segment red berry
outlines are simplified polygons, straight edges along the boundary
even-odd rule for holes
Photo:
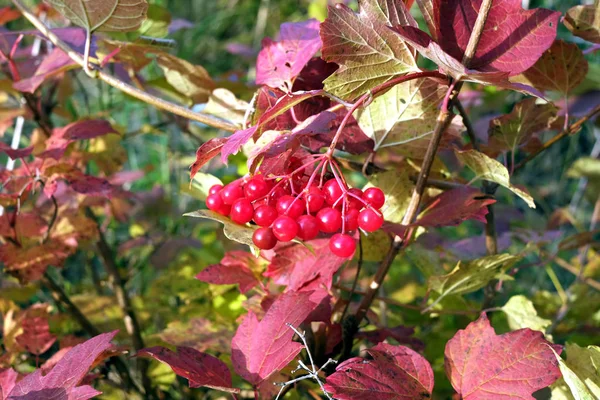
[[[339,257],[346,258],[352,257],[356,249],[356,243],[354,239],[348,235],[339,233],[332,236],[329,242],[329,247],[332,253]]]
[[[344,195],[344,191],[337,181],[336,179],[330,179],[324,184],[323,188],[323,192],[325,196],[325,199],[328,204],[332,206],[336,203],[341,204],[337,201]]]
[[[309,212],[314,213],[320,210],[323,206],[325,202],[325,198],[322,191],[316,186],[312,186],[308,189],[308,193],[306,196],[306,200],[308,207]]]
[[[278,215],[277,210],[273,207],[266,205],[262,205],[255,209],[253,219],[256,224],[263,227],[267,227],[271,225]]]
[[[269,193],[270,189],[270,185],[261,175],[257,175],[252,178],[245,184],[244,189],[245,196],[251,201],[258,199],[265,196]]]
[[[376,187],[372,187],[365,190],[363,194],[363,200],[374,208],[379,209],[384,205],[385,201],[385,196],[382,190]]]
[[[289,194],[288,190],[287,192],[281,185],[273,189],[273,190],[269,197],[269,204],[275,206],[278,200],[282,197]]]
[[[216,184],[212,186],[211,186],[208,193],[209,193],[209,195],[217,194],[222,190],[223,186],[224,185]]]
[[[220,193],[220,197],[221,196],[225,204],[231,205],[237,200],[244,197],[244,193],[242,185],[237,181],[231,183],[224,186]]]
[[[351,231],[356,230],[359,226],[358,222],[359,212],[358,210],[354,208],[350,208],[345,212],[344,221],[344,227],[345,231]]]
[[[383,222],[383,218],[381,214],[369,208],[370,209],[365,209],[360,212],[358,219],[358,223],[359,227],[365,231],[369,232],[373,232],[377,230],[382,226]]]
[[[290,195],[285,195],[278,199],[276,206],[277,210],[280,215],[287,215],[295,219],[296,219],[305,212],[306,205],[303,199],[299,198]]]
[[[310,240],[315,238],[319,233],[319,225],[318,221],[315,217],[308,215],[301,215],[297,220],[298,228],[299,226],[298,233],[298,237],[303,240]]]
[[[357,188],[353,188],[348,190],[347,202],[349,210],[350,209],[354,209],[361,210],[364,206],[365,205],[363,201],[361,201],[363,194],[362,190],[361,190]],[[353,194],[354,196],[350,195]]]
[[[243,224],[247,223],[251,221],[254,214],[254,209],[251,202],[245,198],[240,198],[234,202],[231,209],[230,216],[231,220],[239,224]]]
[[[319,223],[319,227],[322,232],[331,233],[338,231],[341,227],[342,223],[342,219],[340,211],[332,208],[327,207],[320,210],[317,214],[317,219]]]
[[[224,203],[220,195],[218,194],[210,194],[206,199],[206,205],[209,210],[217,211],[219,209],[224,205]]]
[[[277,243],[277,239],[273,233],[272,229],[265,227],[261,227],[256,230],[253,235],[252,239],[254,244],[260,249],[265,250],[269,250],[275,247]]]
[[[279,241],[285,242],[290,241],[295,238],[298,232],[298,225],[296,221],[292,218],[288,216],[279,216],[273,223],[272,229],[275,236]]]

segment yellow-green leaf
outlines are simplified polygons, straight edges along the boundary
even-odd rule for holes
[[[507,303],[502,307],[502,311],[506,314],[509,326],[512,330],[516,330],[524,328],[528,328],[544,332],[547,327],[551,325],[551,321],[538,316],[537,312],[532,303],[528,298],[522,295],[517,295],[511,297]]]
[[[126,32],[138,30],[145,19],[148,8],[148,4],[146,0],[45,0],[67,18],[75,24],[85,28],[91,32],[98,31]]]
[[[567,172],[567,177],[578,178],[600,178],[600,160],[594,158],[588,157],[583,157],[576,160]]]
[[[231,240],[251,246],[253,246],[252,237],[258,226],[239,225],[233,222],[228,218],[210,210],[200,210],[184,214],[184,216],[202,218],[208,219],[222,223],[224,226],[223,230],[226,237]]]
[[[565,350],[567,355],[565,363],[581,380],[589,392],[595,397],[592,398],[600,399],[600,347],[594,346],[581,347],[576,344],[568,343]]]
[[[560,370],[563,378],[565,382],[569,388],[575,400],[594,400],[599,398],[595,396],[588,390],[588,388],[578,375],[578,374],[574,372],[560,356],[549,346],[558,361]]]
[[[215,86],[207,71],[201,66],[192,64],[184,60],[167,53],[160,53],[157,58],[158,64],[163,71],[165,75],[167,82],[175,88],[179,92],[191,99],[193,103],[202,103],[208,101],[210,95]]]
[[[455,153],[458,159],[476,174],[476,179],[482,179],[493,182],[505,187],[523,199],[531,208],[535,208],[535,204],[533,198],[526,192],[518,188],[510,183],[510,178],[509,173],[505,166],[496,160],[482,153],[475,150],[460,151],[456,150]]]
[[[380,188],[385,194],[386,199],[385,204],[382,209],[385,220],[396,223],[400,223],[403,217],[411,197],[414,188],[414,184],[409,177],[409,171],[406,167],[398,171],[386,171],[372,176],[367,187],[375,186]]]

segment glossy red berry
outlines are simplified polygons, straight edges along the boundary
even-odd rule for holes
[[[206,199],[206,205],[208,209],[214,211],[218,211],[224,204],[223,200],[219,194],[209,194]]]
[[[340,198],[344,195],[344,191],[336,179],[329,179],[323,186],[323,191],[325,198],[326,202],[332,207],[335,203],[340,204],[341,202]]]
[[[383,218],[381,214],[377,212],[372,209],[365,209],[360,212],[358,219],[358,223],[359,227],[365,231],[369,232],[373,232],[377,230],[382,226],[383,222]]]
[[[339,257],[346,258],[352,257],[356,249],[356,243],[354,239],[349,235],[337,233],[331,237],[329,243],[329,247],[332,253]]]
[[[277,186],[279,187],[274,188],[272,192],[269,197],[269,204],[275,206],[278,200],[282,197],[289,194],[289,192],[281,186]]]
[[[231,205],[237,200],[244,197],[244,191],[242,186],[238,181],[225,185],[220,192],[220,196],[221,196],[225,204]]]
[[[363,200],[374,208],[379,209],[384,205],[385,201],[385,196],[382,190],[376,187],[370,187],[364,191],[363,196]]]
[[[342,222],[342,217],[340,211],[329,207],[320,210],[317,214],[317,219],[319,223],[319,227],[322,232],[331,233],[337,232],[341,228]]]
[[[318,220],[314,216],[308,215],[301,215],[297,220],[298,227],[298,232],[297,236],[303,240],[309,240],[313,239],[318,235],[320,230]]]
[[[361,201],[363,194],[362,190],[361,190],[357,188],[353,188],[348,190],[347,200],[347,204],[349,209],[355,209],[360,210],[364,207],[364,203],[365,202]]]
[[[223,187],[224,186],[220,184],[216,184],[212,186],[211,186],[208,193],[210,195],[218,194],[222,189]]]
[[[305,212],[306,206],[304,199],[295,197],[290,195],[285,195],[278,199],[276,206],[277,212],[281,215],[286,215],[292,218],[296,219]]]
[[[283,242],[290,241],[295,238],[298,232],[298,225],[296,221],[292,218],[288,216],[280,216],[273,222],[272,229],[274,234],[277,239]]]
[[[325,203],[325,198],[322,191],[316,186],[312,186],[308,189],[308,193],[306,196],[306,202],[308,205],[308,209],[310,213],[316,213],[322,208]]]
[[[256,230],[253,235],[252,239],[254,244],[260,249],[265,250],[269,250],[275,247],[277,243],[277,239],[274,234],[271,228],[261,227]]]
[[[344,218],[344,227],[345,231],[352,231],[358,229],[359,225],[358,222],[359,212],[358,210],[354,208],[349,208],[351,209],[346,210]]]
[[[258,199],[267,195],[270,190],[270,185],[261,175],[257,175],[250,179],[244,186],[244,191],[245,197],[252,201]]]
[[[253,217],[254,213],[254,209],[251,202],[246,198],[240,198],[234,202],[231,208],[230,216],[231,220],[239,224],[245,224],[251,221]]]
[[[277,217],[278,215],[277,211],[274,207],[266,205],[262,205],[255,209],[253,218],[254,222],[258,225],[264,227],[272,226],[271,225]]]

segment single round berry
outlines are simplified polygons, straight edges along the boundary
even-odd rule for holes
[[[309,212],[314,213],[318,212],[322,208],[325,203],[325,198],[322,191],[316,186],[312,186],[308,189],[308,193],[306,196],[306,203],[308,204],[308,208]]]
[[[348,235],[339,233],[334,235],[330,238],[329,245],[331,252],[335,255],[339,257],[346,258],[352,257],[354,255],[356,248],[356,243],[354,239]]]
[[[342,217],[340,211],[329,207],[320,210],[317,214],[317,219],[319,223],[319,227],[322,232],[331,233],[337,232],[341,228],[342,222]]]
[[[377,230],[382,226],[383,222],[383,218],[381,214],[377,212],[372,209],[365,209],[360,212],[358,219],[358,223],[359,227],[365,231],[369,232],[373,232]]]
[[[304,241],[314,239],[318,235],[320,230],[318,220],[314,216],[308,215],[301,215],[297,220],[298,227],[299,227],[297,236]]]
[[[292,218],[288,216],[280,216],[273,222],[272,229],[274,234],[277,239],[283,242],[288,242],[295,238],[298,232],[298,225],[296,221]]]
[[[347,231],[352,231],[357,230],[359,226],[358,222],[359,212],[358,210],[354,208],[350,208],[345,212],[344,219],[344,230]]]
[[[269,193],[270,189],[270,185],[261,175],[257,175],[250,179],[244,186],[244,191],[245,197],[252,201],[260,198],[265,196]]]
[[[214,184],[216,185],[211,186],[208,193],[210,195],[218,194],[223,188],[223,185],[219,184]]]
[[[303,199],[299,198],[289,195],[285,195],[278,199],[276,206],[277,212],[281,215],[286,215],[292,218],[296,219],[305,212],[306,205]]]
[[[274,188],[269,197],[269,205],[271,205],[275,206],[278,200],[282,197],[289,194],[289,192],[280,185],[275,188]]]
[[[231,220],[239,224],[245,224],[251,221],[253,217],[254,213],[254,209],[251,202],[246,198],[240,198],[234,202],[231,209],[230,216]]]
[[[385,196],[382,190],[376,187],[370,187],[364,191],[363,196],[363,200],[374,208],[379,209],[384,205],[385,201]]]
[[[244,197],[244,191],[242,185],[236,181],[231,183],[224,186],[220,193],[220,197],[221,196],[225,204],[231,205],[237,200]]]
[[[217,208],[219,209],[213,210],[215,211],[219,214],[225,216],[229,216],[231,211],[231,207],[233,206],[223,203],[222,203],[221,207]]]
[[[208,209],[217,212],[224,204],[223,200],[219,194],[211,194],[207,196],[206,201],[206,205]]]
[[[277,243],[277,239],[274,234],[271,228],[261,227],[256,230],[253,235],[252,239],[254,244],[260,249],[265,250],[269,250],[275,247]]]
[[[274,207],[266,205],[262,205],[255,209],[253,218],[254,222],[258,225],[262,227],[267,227],[271,225],[277,217],[278,215],[277,211]]]
[[[336,179],[329,179],[323,186],[323,194],[324,192],[326,202],[331,206],[335,204],[340,204],[341,202],[340,198],[344,195],[344,191]]]
[[[361,201],[363,194],[362,190],[361,190],[357,188],[353,188],[348,190],[347,202],[349,210],[350,209],[355,209],[360,210],[364,207],[364,203],[365,202]]]

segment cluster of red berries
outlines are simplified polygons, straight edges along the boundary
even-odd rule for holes
[[[313,184],[306,186],[297,194],[288,182],[265,179],[261,174],[250,178],[240,179],[224,186],[216,184],[210,188],[206,203],[209,209],[228,217],[234,222],[239,224],[254,223],[260,227],[253,233],[253,242],[259,249],[268,250],[274,248],[278,241],[287,242],[297,238],[305,241],[316,238],[320,233],[333,234],[330,239],[329,246],[332,253],[340,257],[350,257],[354,254],[356,247],[355,239],[347,233],[360,228],[367,232],[374,232],[382,226],[383,218],[380,208],[384,205],[385,197],[381,189],[374,187],[369,188],[364,191],[356,188],[348,189],[344,183],[336,179],[330,179],[320,187]]]

